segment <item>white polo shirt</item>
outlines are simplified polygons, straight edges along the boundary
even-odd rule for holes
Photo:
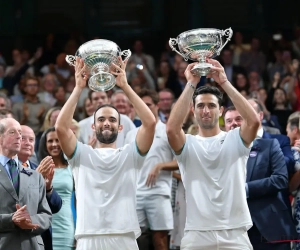
[[[182,153],[176,156],[179,166],[184,186],[186,191],[187,211],[187,217],[185,230],[197,230],[201,231],[214,230],[222,230],[238,228],[244,228],[248,229],[252,226],[252,222],[246,199],[245,185],[246,179],[246,165],[250,149],[245,147],[240,136],[240,129],[237,128],[226,133],[222,131],[218,135],[211,137],[205,137],[186,135],[186,141]]]
[[[135,142],[129,144],[119,149],[107,148],[101,148],[94,149],[90,146],[77,142],[77,147],[73,158],[68,160],[72,170],[75,182],[77,205],[77,222],[75,236],[77,239],[85,235],[120,234],[134,232],[137,238],[140,234],[140,229],[136,212],[136,186],[139,168],[143,165],[144,157],[140,156]]]
[[[154,138],[153,142],[140,171],[139,179],[138,181],[137,196],[154,195],[160,195],[171,196],[172,176],[172,171],[161,171],[157,178],[155,186],[149,188],[146,184],[147,179],[150,172],[156,164],[161,163],[168,162],[172,161],[174,157],[166,135],[166,125],[159,120],[156,125]],[[127,133],[125,143],[129,143],[135,140],[138,129],[137,128]]]

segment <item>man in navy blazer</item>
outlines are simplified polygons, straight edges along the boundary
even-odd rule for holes
[[[247,175],[245,187],[247,195],[248,206],[250,211],[253,222],[253,226],[248,232],[249,238],[255,250],[286,250],[291,249],[289,241],[297,238],[296,228],[291,213],[291,207],[286,204],[284,197],[284,192],[288,186],[288,172],[282,151],[277,140],[271,139],[263,139],[260,127],[257,138],[254,142],[250,152],[247,164]],[[224,112],[224,118],[226,131],[232,129],[241,125],[243,119],[238,112],[232,107]]]
[[[23,125],[21,126],[22,134],[21,150],[18,154],[18,158],[24,167],[27,167],[37,171],[40,172],[37,165],[30,161],[29,160],[29,159],[32,155],[34,152],[35,136],[34,132],[30,127]],[[46,191],[46,199],[51,210],[52,214],[56,213],[61,209],[62,203],[62,199],[54,189],[50,187]],[[45,250],[51,250],[53,249],[52,244],[52,228],[50,227],[49,229],[43,232],[41,236],[43,240],[44,244]],[[47,189],[47,181],[46,183],[46,189]],[[44,173],[40,173],[43,175],[44,177]],[[51,182],[50,185],[51,187]]]
[[[294,168],[295,164],[295,162],[292,151],[291,150],[290,143],[290,139],[286,135],[276,134],[270,134],[265,131],[261,130],[262,134],[261,137],[265,139],[269,139],[273,138],[277,139],[280,145],[280,147],[283,153],[287,168],[288,172],[289,180],[295,172]],[[249,102],[257,112],[260,117],[261,123],[263,119],[263,108],[259,102],[255,99],[248,99]]]

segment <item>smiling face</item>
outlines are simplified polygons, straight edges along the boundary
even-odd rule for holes
[[[56,131],[52,131],[48,133],[46,137],[46,147],[48,152],[50,156],[54,157],[58,157],[59,156],[61,152],[61,148],[60,145]]]
[[[228,111],[227,111],[224,118],[225,124],[225,130],[228,131],[241,126],[243,119],[237,110],[230,110]]]
[[[218,126],[219,118],[222,114],[223,108],[219,106],[218,99],[215,95],[209,94],[200,94],[195,98],[194,115],[201,129],[212,129],[217,126]]]
[[[21,126],[22,132],[22,136],[21,149],[18,155],[21,155],[28,158],[33,155],[34,151],[35,140],[35,136],[34,132],[30,127],[26,126]]]
[[[119,115],[117,111],[113,108],[109,107],[103,107],[98,110],[95,115],[95,121],[93,125],[93,128],[96,132],[96,136],[99,142],[102,143],[107,144],[111,144],[115,142],[117,138],[118,134],[122,129],[122,125],[119,125]]]

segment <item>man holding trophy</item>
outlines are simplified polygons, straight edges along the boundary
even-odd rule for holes
[[[186,86],[171,112],[167,125],[167,131],[168,139],[177,159],[186,193],[187,211],[187,217],[184,236],[181,242],[181,250],[201,249],[210,250],[223,250],[227,249],[246,250],[253,249],[246,231],[253,225],[247,204],[245,187],[246,177],[246,164],[252,143],[256,136],[259,122],[255,111],[245,98],[236,90],[228,80],[223,68],[219,62],[210,58],[224,47],[218,37],[222,33],[217,30],[201,29],[182,33],[176,41],[184,57],[191,59],[199,59],[200,63],[189,64],[185,73],[187,80]],[[222,101],[222,94],[218,88],[206,86],[195,89],[202,75],[212,78],[220,85],[230,98],[237,109],[245,119],[241,127],[232,130],[227,133],[220,130],[218,121],[223,112]],[[197,136],[186,135],[181,128],[186,114],[188,112],[191,99],[193,99],[193,111],[199,127],[199,132]],[[170,39],[170,46],[174,45],[174,40]]]
[[[147,106],[130,87],[127,82],[125,70],[127,59],[123,62],[120,56],[116,59],[109,55],[111,48],[107,53],[103,51],[103,43],[98,46],[100,52],[84,56],[86,49],[82,51],[81,58],[76,57],[75,70],[76,86],[60,113],[55,126],[62,150],[68,158],[69,164],[71,165],[75,181],[77,204],[77,222],[75,236],[77,240],[77,250],[95,249],[112,250],[118,249],[127,250],[138,250],[136,239],[140,234],[140,229],[136,213],[136,186],[139,167],[143,165],[144,157],[150,149],[153,140],[156,123],[155,117]],[[106,88],[110,88],[115,81],[116,85],[122,89],[134,107],[142,122],[134,141],[121,148],[116,149],[116,141],[118,134],[122,129],[120,122],[120,115],[114,107],[108,104],[102,105],[95,111],[93,128],[99,142],[99,147],[95,149],[76,140],[74,133],[69,128],[79,98],[83,88],[85,88],[88,75],[92,67],[86,64],[91,62],[91,56],[95,60],[99,67],[94,73],[91,86],[96,90],[102,90]],[[111,64],[106,67],[96,56],[97,54]],[[109,67],[110,71],[103,72]]]

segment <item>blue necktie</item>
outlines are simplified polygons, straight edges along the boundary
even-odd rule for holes
[[[13,185],[15,189],[17,194],[19,193],[19,178],[18,167],[15,161],[16,160],[10,159],[9,161],[10,165],[9,170],[11,176],[12,182]]]

